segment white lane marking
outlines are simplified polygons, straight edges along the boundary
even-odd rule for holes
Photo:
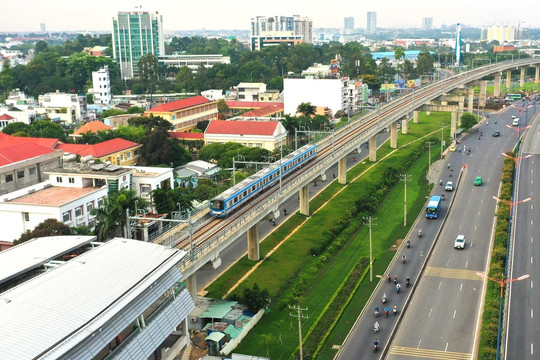
[[[532,204],[531,206],[531,210],[535,209],[534,208]]]
[[[417,347],[419,349],[421,344],[421,340],[422,342],[421,338],[420,340]]]
[[[532,244],[533,242],[533,238],[532,236],[530,240],[531,242]]]
[[[432,312],[433,308],[431,308],[429,313],[428,317],[430,317]]]
[[[455,318],[456,314],[456,310],[454,310],[453,318]]]
[[[533,264],[533,257],[531,257],[531,264]]]
[[[443,351],[447,352],[448,344],[449,343],[446,343],[445,350]]]
[[[465,267],[468,267],[468,261],[466,261],[466,263]]]
[[[439,284],[438,289],[439,291],[440,289],[442,284],[442,280]]]
[[[534,352],[533,351],[533,343],[531,343],[531,354],[532,356]]]
[[[477,227],[475,224],[474,229],[476,232]]]
[[[531,290],[533,287],[533,279],[532,281],[531,279],[530,284]]]
[[[462,289],[463,283],[461,283],[460,287],[460,291],[462,291]]]
[[[533,225],[533,220],[531,218],[531,225]]]
[[[531,309],[531,318],[533,318],[533,309]]]

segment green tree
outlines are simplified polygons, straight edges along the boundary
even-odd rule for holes
[[[193,91],[195,88],[195,83],[193,74],[191,70],[186,66],[184,66],[179,69],[178,73],[175,78],[176,85],[180,92],[181,91]]]
[[[128,109],[127,113],[130,114],[135,114],[140,113],[140,114],[144,113],[145,109],[141,107],[137,106],[132,106]]]
[[[314,106],[309,102],[304,102],[300,104],[299,104],[297,108],[297,112],[302,114],[302,115],[310,118],[315,115],[316,111],[316,107]]]
[[[385,57],[383,57],[380,61],[377,70],[380,79],[381,79],[382,83],[392,83],[396,72],[391,63],[389,59]]]
[[[145,92],[150,94],[150,107],[152,107],[152,99],[158,79],[158,63],[157,59],[153,54],[149,53],[141,57],[137,64],[138,66],[139,76],[142,81],[144,88]]]
[[[13,77],[12,70],[9,59],[4,60],[2,71],[1,69],[0,74],[0,98],[3,94],[3,96],[8,97],[7,96],[11,90],[13,90],[14,83],[15,81]]]
[[[434,60],[433,55],[428,51],[430,50],[423,50],[418,56],[416,67],[416,76],[420,78],[420,75],[432,73],[434,69]]]
[[[65,133],[61,126],[48,120],[40,120],[32,123],[30,127],[30,131],[29,135],[34,137],[49,138],[56,138],[61,140],[65,142],[67,138]]]
[[[381,86],[381,79],[376,75],[364,74],[360,76],[362,80],[363,83],[367,84],[369,88],[375,91],[379,90]]]
[[[42,40],[41,40],[37,42],[35,46],[35,54],[41,53],[47,51],[48,49],[48,43]]]
[[[411,78],[415,71],[413,63],[408,60],[406,60],[396,66],[398,67],[398,72],[402,79],[406,81],[407,80]]]
[[[2,132],[6,134],[13,135],[16,133],[26,133],[27,137],[31,131],[31,126],[22,122],[14,122],[9,124],[2,129]]]
[[[477,117],[473,114],[469,113],[464,113],[461,117],[461,127],[465,129],[468,129],[472,127],[478,123]]]
[[[230,110],[225,100],[223,99],[219,99],[217,105],[219,119],[226,119],[228,115]]]
[[[395,60],[399,61],[405,58],[405,53],[403,48],[402,47],[398,47],[395,49],[394,56]]]
[[[170,166],[173,161],[173,154],[170,146],[168,140],[170,136],[166,130],[162,128],[156,128],[150,132],[142,142],[143,146],[141,150],[141,161],[147,166],[154,166],[161,165]]]
[[[252,288],[245,288],[243,292],[242,303],[247,306],[249,312],[253,313],[253,314],[257,312],[261,309],[263,309],[268,305],[270,297],[267,289],[260,289],[257,283],[255,283]]]
[[[287,115],[285,115],[284,119],[281,120],[281,122],[284,127],[287,131],[287,141],[288,145],[292,145],[294,138],[295,134],[295,130],[297,129],[299,124],[297,119],[298,118]]]
[[[50,236],[68,235],[72,235],[72,229],[68,226],[62,223],[55,219],[50,218],[45,220],[41,223],[36,226],[32,231],[29,230],[22,234],[18,239],[14,241],[14,245],[18,245],[34,238]]]

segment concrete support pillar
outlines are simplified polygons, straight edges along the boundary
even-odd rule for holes
[[[537,84],[537,86],[540,82],[540,65],[535,65],[535,84]]]
[[[458,102],[458,116],[457,125],[460,126],[461,126],[461,115],[463,115],[464,111],[464,102]]]
[[[403,120],[401,121],[402,125],[401,126],[402,134],[407,134],[408,132],[408,120],[409,122],[408,115],[401,119]]]
[[[377,147],[376,146],[376,136],[372,136],[369,140],[369,160],[373,162],[377,161],[376,154]]]
[[[453,139],[457,130],[457,123],[458,115],[457,111],[452,111],[451,116],[451,125],[450,134]]]
[[[397,141],[398,135],[397,126],[397,122],[393,122],[390,126],[390,147],[393,148],[397,148]]]
[[[523,88],[525,84],[525,72],[526,68],[525,67],[521,67],[523,68],[520,68],[520,87]]]
[[[258,224],[256,224],[249,228],[247,232],[248,255],[248,259],[251,260],[256,261],[260,260],[259,243],[259,233]]]
[[[306,185],[301,188],[299,192],[300,208],[300,213],[306,216],[309,216],[309,190],[308,185]]]
[[[191,296],[196,305],[197,303],[197,290],[196,273],[194,273],[188,277],[185,282],[186,284],[186,288]]]
[[[343,185],[346,184],[347,179],[346,174],[347,176],[347,168],[346,163],[347,157],[345,156],[338,161],[338,183]]]
[[[484,107],[486,102],[487,94],[487,82],[486,80],[481,80],[480,82],[480,86],[479,101],[478,103],[480,107]]]
[[[414,123],[418,123],[419,121],[419,111],[415,110],[413,113],[413,121]]]
[[[506,71],[506,89],[509,89],[511,86],[511,71],[510,69]]]
[[[500,95],[501,78],[501,74],[502,73],[498,72],[494,74],[494,97],[499,97]]]
[[[473,113],[474,101],[474,87],[470,87],[468,91],[469,91],[468,96],[468,107],[467,112],[469,113]]]

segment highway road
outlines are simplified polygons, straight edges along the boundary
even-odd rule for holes
[[[540,295],[534,289],[535,282],[540,274],[539,260],[535,255],[540,253],[540,245],[538,241],[538,233],[540,233],[540,192],[536,176],[540,174],[540,123],[537,116],[531,123],[532,127],[526,132],[519,157],[532,156],[519,160],[517,190],[514,201],[519,201],[531,197],[531,201],[516,205],[514,209],[514,226],[511,249],[511,266],[508,277],[512,279],[529,273],[530,278],[517,282],[509,283],[509,302],[507,307],[508,311],[504,342],[505,346],[504,359],[511,360],[539,359],[540,349],[540,323],[534,318],[540,316]],[[540,286],[537,281],[536,287]]]
[[[499,114],[491,114],[489,121],[478,126],[478,132],[464,137],[458,146],[471,148],[470,156],[458,151],[448,154],[445,160],[454,170],[454,176],[450,179],[446,165],[442,177],[444,183],[449,180],[457,181],[458,168],[465,164],[452,198],[447,197],[439,219],[427,220],[422,213],[410,236],[413,245],[410,249],[402,248],[396,256],[397,260],[404,252],[407,256],[407,264],[402,264],[398,261],[390,265],[390,273],[402,278],[409,275],[415,284],[414,294],[408,289],[397,295],[393,285],[383,280],[338,354],[338,359],[370,359],[379,358],[400,359],[424,357],[429,358],[452,359],[471,358],[475,344],[475,334],[482,296],[482,279],[474,273],[485,270],[492,232],[496,202],[491,197],[497,195],[503,160],[501,152],[511,149],[517,138],[517,133],[504,126],[511,122],[510,115],[518,111],[510,108]],[[405,303],[409,303],[401,317],[379,318],[381,329],[376,335],[373,331],[374,314],[372,310],[376,305],[380,306],[383,291],[390,295],[390,307],[397,305],[401,311]],[[467,242],[465,250],[453,249],[455,237],[460,234],[466,235]],[[379,340],[384,351],[374,354],[371,347],[375,338]],[[483,176],[484,184],[478,188],[473,185],[476,176]],[[442,194],[444,188],[436,184],[432,194]],[[394,338],[390,339],[392,331],[400,319],[400,323]],[[501,131],[501,137],[491,137],[492,131]],[[424,237],[417,239],[417,231],[421,227]],[[425,269],[423,276],[416,280],[421,268]],[[450,205],[448,217],[444,222],[441,216],[445,216]],[[427,256],[433,243],[432,255]]]

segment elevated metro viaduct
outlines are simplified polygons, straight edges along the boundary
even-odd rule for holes
[[[473,85],[480,85],[479,106],[485,104],[487,81],[480,80],[486,76],[495,76],[495,94],[499,93],[501,72],[506,71],[508,88],[510,85],[511,71],[520,69],[520,84],[524,84],[526,67],[536,67],[535,84],[540,83],[540,58],[492,64],[454,75],[421,88],[401,97],[350,123],[318,142],[319,154],[311,163],[284,180],[279,190],[276,186],[254,199],[242,209],[224,219],[213,219],[203,224],[194,231],[189,241],[186,236],[181,237],[177,234],[161,239],[160,243],[185,249],[189,255],[184,258],[180,268],[192,297],[196,300],[196,271],[209,262],[215,269],[221,265],[220,253],[241,235],[247,232],[248,258],[257,262],[260,258],[259,249],[259,221],[280,216],[278,206],[290,197],[298,194],[300,204],[299,210],[302,215],[310,216],[308,184],[325,179],[325,171],[337,163],[338,167],[337,181],[341,184],[346,184],[346,158],[348,154],[360,152],[361,145],[368,142],[369,146],[369,161],[376,162],[376,134],[390,127],[390,146],[397,148],[398,122],[401,121],[402,132],[407,133],[410,118],[417,124],[419,111],[451,111],[451,135],[454,136],[459,124],[460,113],[465,111],[465,97],[468,97],[467,112],[473,112],[474,94]]]

